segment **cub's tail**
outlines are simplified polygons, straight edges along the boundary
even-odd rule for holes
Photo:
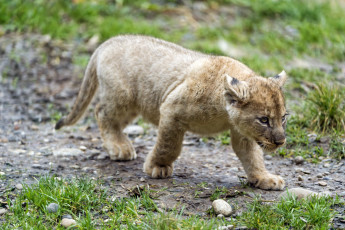
[[[60,119],[55,125],[55,129],[59,129],[64,126],[72,125],[78,121],[86,110],[98,87],[98,83],[96,70],[97,50],[91,57],[91,58],[86,69],[83,81],[76,100],[74,104],[70,113],[65,117]]]

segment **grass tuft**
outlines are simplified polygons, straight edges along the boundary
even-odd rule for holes
[[[306,119],[311,121],[311,125],[316,131],[325,132],[331,132],[335,130],[342,133],[345,129],[345,110],[344,93],[345,89],[335,86],[328,86],[324,84],[318,84],[314,91],[310,92],[307,98],[307,105],[310,109],[307,115]]]

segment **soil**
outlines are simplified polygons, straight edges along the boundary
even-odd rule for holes
[[[244,209],[246,202],[250,202],[255,195],[261,195],[263,200],[274,201],[282,191],[266,191],[253,188],[246,183],[246,176],[240,163],[230,146],[226,146],[212,138],[205,142],[198,136],[190,133],[186,134],[182,154],[176,162],[173,177],[166,179],[150,179],[142,170],[144,160],[146,155],[153,147],[156,137],[156,128],[147,124],[143,135],[130,135],[138,155],[136,160],[124,162],[110,160],[103,150],[99,132],[92,112],[94,102],[90,107],[87,115],[75,126],[64,128],[60,131],[55,131],[53,119],[58,112],[66,115],[75,98],[82,79],[84,68],[74,64],[75,55],[90,55],[91,48],[76,42],[69,44],[50,39],[50,37],[33,34],[6,34],[0,38],[0,73],[2,73],[2,81],[0,85],[0,171],[3,175],[0,182],[0,197],[10,190],[16,190],[15,185],[19,183],[27,184],[36,183],[36,179],[44,175],[55,175],[65,178],[86,175],[90,177],[102,179],[104,186],[117,196],[128,196],[136,185],[148,186],[153,190],[157,191],[155,201],[161,209],[181,208],[183,204],[185,214],[198,214],[204,216],[211,205],[211,194],[218,188],[226,187],[229,191],[221,197],[228,200],[236,209],[236,213],[240,214]],[[287,188],[302,187],[318,192],[327,191],[344,196],[345,176],[345,160],[337,161],[333,159],[325,159],[319,164],[305,163],[297,165],[293,159],[277,157],[266,156],[266,166],[270,172],[281,175],[285,179]],[[80,146],[85,146],[83,153],[75,156],[55,156],[53,152],[62,148],[80,149]],[[334,221],[334,227],[345,227],[336,217]]]

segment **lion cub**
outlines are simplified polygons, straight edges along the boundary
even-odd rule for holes
[[[64,126],[74,124],[82,116],[95,93],[99,87],[100,101],[96,108],[95,112],[104,145],[112,160],[132,160],[136,158],[136,153],[129,139],[122,131],[139,113],[144,119],[158,126],[158,138],[153,150],[149,153],[144,164],[144,171],[153,178],[165,178],[171,176],[173,171],[173,163],[180,154],[183,138],[186,131],[202,134],[210,134],[217,133],[230,129],[232,147],[242,163],[248,177],[248,181],[258,188],[280,190],[284,188],[284,180],[279,176],[271,174],[265,168],[263,156],[263,151],[273,151],[285,143],[286,112],[283,94],[281,89],[287,77],[284,71],[272,78],[265,78],[257,75],[245,65],[229,57],[213,56],[192,51],[171,43],[151,37],[126,35],[112,38],[103,43],[94,53],[90,60],[77,98],[71,112],[57,123],[55,128],[59,129]]]

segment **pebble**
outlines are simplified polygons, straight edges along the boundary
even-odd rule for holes
[[[223,214],[219,214],[218,213],[217,218],[221,219],[225,217],[224,216]]]
[[[126,127],[123,131],[125,133],[132,136],[141,135],[145,134],[144,133],[144,129],[141,126],[137,125],[130,125]]]
[[[228,225],[226,226],[221,226],[217,229],[220,230],[232,230],[234,227],[234,225]]]
[[[325,168],[329,168],[331,165],[332,164],[326,163],[322,166]]]
[[[16,184],[15,188],[16,186],[16,189],[21,190],[23,189],[23,185],[19,183],[20,184]]]
[[[297,178],[299,182],[300,181],[303,181],[304,180],[302,176],[300,175],[299,174]]]
[[[71,225],[76,225],[76,221],[74,219],[64,218],[63,218],[61,222],[61,224],[62,226],[67,228],[68,227],[73,226]]]
[[[0,170],[0,176],[4,176],[5,174],[5,172],[1,172]]]
[[[301,172],[305,170],[302,168],[295,168],[295,171],[296,173],[300,173]]]
[[[271,160],[272,158],[272,156],[268,154],[264,156],[265,160]]]
[[[7,213],[7,209],[3,208],[0,208],[0,215],[2,215],[6,213]]]
[[[310,196],[316,195],[319,193],[313,192],[313,191],[301,188],[291,188],[286,191],[282,192],[278,197],[279,200],[283,198],[284,199],[286,199],[290,194],[290,196],[292,195],[296,196],[297,199],[301,199],[306,198]]]
[[[42,165],[38,164],[32,164],[32,166],[30,167],[37,169],[42,169],[43,168]]]
[[[79,149],[83,151],[86,151],[87,149],[87,147],[85,146],[80,146]]]
[[[295,164],[303,164],[304,162],[304,158],[301,156],[297,156],[294,158]]]
[[[288,190],[281,193],[278,197],[278,199],[286,199],[288,196],[288,192],[290,196],[291,195],[295,195],[298,200],[305,198],[312,197],[310,196],[325,197],[332,197],[333,195],[333,193],[329,191],[326,191],[318,193],[307,189],[299,188],[291,188],[293,189],[288,189]]]
[[[53,155],[57,157],[66,156],[75,156],[83,154],[83,151],[79,150],[81,149],[73,148],[61,148],[59,149],[53,150]]]
[[[327,183],[323,181],[318,181],[317,184],[321,186],[327,186]]]
[[[17,155],[26,153],[26,150],[22,149],[14,149],[10,150],[12,153],[17,154]]]
[[[56,213],[58,210],[59,209],[59,205],[55,203],[50,203],[46,208],[49,213]]]
[[[73,217],[71,215],[67,214],[66,214],[62,216],[62,219],[73,219]]]
[[[232,209],[230,205],[225,201],[221,199],[218,199],[213,201],[212,206],[216,214],[221,214],[225,216],[230,216],[232,213]]]
[[[323,177],[323,174],[322,173],[318,173],[316,176],[316,177],[321,178]]]
[[[143,177],[141,177],[140,180],[141,182],[145,182],[145,178]]]

